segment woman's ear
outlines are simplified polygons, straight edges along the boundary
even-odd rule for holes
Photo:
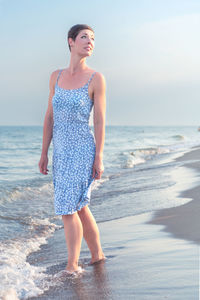
[[[70,47],[73,46],[73,39],[72,38],[68,38],[68,44]]]

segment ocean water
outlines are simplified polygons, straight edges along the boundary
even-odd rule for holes
[[[42,245],[48,245],[49,239],[63,228],[61,217],[54,215],[52,174],[52,143],[49,149],[49,175],[39,174],[38,164],[41,152],[43,130],[42,126],[0,126],[0,298],[10,290],[21,299],[27,299],[41,294],[55,284],[46,270],[54,265],[53,260],[43,261],[39,264],[35,265],[26,259],[38,251]],[[107,126],[104,150],[104,166],[105,170],[101,180],[95,181],[92,191],[90,207],[98,223],[134,216],[164,208],[178,206],[190,200],[175,197],[177,188],[181,183],[181,178],[175,175],[182,162],[174,162],[175,158],[181,156],[195,146],[200,145],[200,133],[195,126],[164,127],[144,126]],[[49,247],[50,257],[54,251]]]

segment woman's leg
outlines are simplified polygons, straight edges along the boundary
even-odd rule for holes
[[[88,206],[87,205],[84,207],[79,211],[78,210],[78,214],[82,223],[83,229],[83,234],[84,238],[86,241],[92,255],[91,262],[92,263],[96,262],[104,258],[105,258],[104,254],[101,247],[100,238],[98,227],[94,218]]]
[[[64,225],[65,236],[67,245],[68,253],[68,262],[67,267],[66,269],[71,272],[78,270],[78,262],[80,254],[81,245],[83,234],[83,229],[82,224],[78,215],[77,212],[71,215],[62,215],[62,218]]]

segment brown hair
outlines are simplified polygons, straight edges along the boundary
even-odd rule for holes
[[[73,26],[72,26],[68,32],[68,39],[71,38],[75,41],[75,40],[77,36],[81,30],[88,29],[92,31],[94,34],[94,30],[91,27],[86,24],[77,24]],[[71,52],[71,48],[69,44],[69,41],[68,44],[70,52]]]

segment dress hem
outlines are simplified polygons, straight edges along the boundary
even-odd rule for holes
[[[55,211],[55,215],[71,215],[77,212],[78,211],[80,211],[84,206],[85,208],[85,206],[90,204],[90,201],[87,201],[87,203],[85,203],[78,208],[70,212],[62,213],[64,212],[60,213],[56,213]]]

